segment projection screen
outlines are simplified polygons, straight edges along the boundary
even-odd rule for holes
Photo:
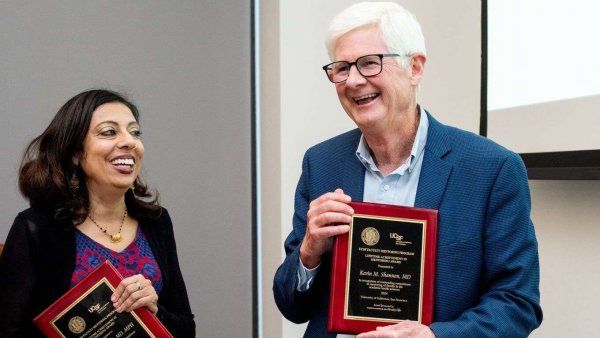
[[[563,174],[537,178],[592,178],[589,170],[582,176],[576,173],[579,168],[588,168],[599,172],[600,150],[600,46],[597,35],[600,30],[600,21],[597,16],[600,11],[600,2],[585,0],[488,0],[482,5],[485,10],[483,28],[487,30],[483,63],[487,74],[486,93],[487,136],[510,149],[522,154],[528,167],[544,167],[556,173],[558,167]],[[569,172],[573,173],[572,177],[563,177]]]

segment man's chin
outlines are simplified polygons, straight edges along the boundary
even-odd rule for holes
[[[381,118],[379,112],[369,111],[355,111],[351,117],[355,124],[360,128],[366,128],[378,124],[378,122]]]

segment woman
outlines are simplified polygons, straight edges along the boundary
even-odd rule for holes
[[[4,251],[0,259],[0,337],[19,337],[42,336],[31,320],[105,260],[111,261],[125,278],[119,285],[111,299],[118,312],[129,311],[145,306],[152,311],[175,337],[195,336],[195,326],[177,257],[171,221],[167,211],[158,205],[157,199],[139,177],[144,150],[140,137],[139,114],[136,107],[117,93],[105,90],[90,90],[77,95],[71,99],[61,108],[45,131],[31,142],[25,153],[20,170],[19,185],[21,192],[30,202],[31,207],[17,216],[6,240]]]

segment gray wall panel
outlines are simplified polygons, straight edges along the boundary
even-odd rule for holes
[[[163,205],[169,209],[175,226],[179,255],[200,337],[250,337],[252,332],[251,247],[251,119],[250,52],[250,3],[246,1],[123,1],[85,2],[71,0],[56,2],[1,2],[0,7],[0,151],[0,178],[4,184],[0,197],[0,241],[4,240],[17,212],[28,206],[16,188],[18,163],[26,144],[43,130],[60,106],[72,95],[91,87],[104,87],[124,92],[139,106],[146,150],[143,173],[148,183],[159,190]]]

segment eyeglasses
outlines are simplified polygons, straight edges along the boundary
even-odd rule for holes
[[[322,67],[330,81],[334,83],[338,83],[346,81],[349,76],[350,70],[352,65],[355,65],[359,73],[364,77],[369,77],[377,75],[382,72],[383,63],[382,61],[384,57],[399,57],[399,54],[371,54],[369,55],[365,55],[357,58],[355,62],[341,61],[333,62]]]

